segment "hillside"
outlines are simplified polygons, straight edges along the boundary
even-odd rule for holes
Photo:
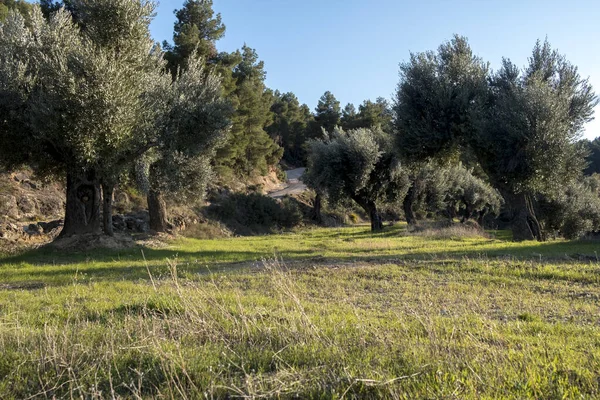
[[[65,207],[65,186],[56,180],[44,181],[38,178],[28,169],[20,169],[10,173],[0,173],[0,253],[9,251],[14,252],[20,249],[47,243],[56,238],[63,226]],[[132,234],[147,234],[149,230],[147,205],[145,196],[130,185],[116,188],[113,198],[114,207],[113,226],[117,233]],[[226,198],[232,193],[256,192],[265,194],[278,191],[289,186],[280,180],[276,169],[272,169],[266,176],[255,176],[245,182],[238,179],[227,183],[219,182],[212,187],[212,192],[222,194],[214,196],[217,202]],[[167,208],[175,232],[182,232],[190,228],[198,230],[197,224],[206,224],[210,219],[201,211],[205,202],[188,198],[186,202],[177,201],[173,198],[169,198]],[[221,236],[218,231],[213,230],[213,236]],[[194,232],[188,232],[187,235],[194,235]]]
[[[465,230],[450,229],[409,234],[402,224],[378,234],[371,234],[366,227],[309,230],[283,235],[213,240],[180,239],[161,249],[145,248],[65,254],[43,249],[0,260],[0,343],[4,352],[0,362],[0,398],[48,397],[123,398],[181,397],[205,398],[594,398],[600,395],[599,265],[596,242],[512,242],[503,240],[503,231],[486,238]]]
[[[36,179],[29,170],[20,170],[12,173],[0,173],[0,241],[14,243],[24,241],[34,241],[42,236],[53,237],[59,232],[64,214],[64,188],[61,184],[44,182]]]

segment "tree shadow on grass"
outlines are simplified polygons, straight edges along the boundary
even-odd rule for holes
[[[368,229],[360,230],[315,232],[304,236],[291,236],[287,238],[293,243],[299,241],[308,242],[306,249],[285,249],[285,236],[251,238],[252,243],[246,243],[247,249],[237,249],[227,250],[228,242],[221,242],[222,249],[179,249],[138,247],[122,250],[96,250],[66,253],[48,248],[40,248],[0,260],[0,282],[15,288],[38,288],[24,283],[38,282],[43,285],[58,286],[71,283],[75,280],[82,282],[149,280],[148,269],[154,275],[169,275],[169,260],[177,260],[180,271],[191,274],[244,270],[261,265],[261,259],[281,258],[292,266],[299,263],[318,266],[336,262],[389,263],[423,262],[444,263],[452,260],[463,263],[468,259],[521,261],[525,260],[554,265],[578,263],[600,265],[600,241],[557,241],[541,243],[535,242],[517,243],[495,239],[483,239],[476,241],[469,239],[443,239],[431,237],[419,237],[414,246],[404,240],[412,237],[398,234],[404,229],[395,227],[381,233],[372,234]],[[339,247],[339,239],[351,241],[373,238],[373,242]],[[388,240],[382,241],[382,246],[377,246],[377,239],[403,238],[401,241]],[[278,239],[277,248],[269,246],[269,241]],[[435,247],[440,244],[447,246],[443,248]],[[315,242],[322,245],[314,248]],[[257,246],[256,242],[261,242],[263,246]]]
[[[498,259],[487,257],[480,262],[476,259],[468,259],[445,254],[423,255],[415,257],[400,257],[392,255],[376,256],[363,255],[356,257],[310,257],[303,253],[294,257],[283,257],[282,266],[291,270],[299,270],[333,266],[339,268],[371,265],[375,266],[388,265],[440,275],[450,275],[454,276],[483,275],[500,279],[511,278],[529,281],[566,281],[581,284],[600,285],[600,262],[589,265],[564,261],[539,261],[535,258],[527,260],[512,259],[507,264],[502,258]],[[10,276],[10,281],[0,284],[0,290],[38,290],[47,287],[59,287],[76,283],[85,284],[128,281],[150,285],[152,280],[173,279],[167,262],[160,264],[148,265],[142,264],[121,266],[107,263],[84,265],[69,264],[20,272],[18,269],[7,273],[0,272],[0,282],[3,275]],[[252,261],[220,262],[211,263],[177,262],[178,275],[187,279],[196,279],[216,274],[242,274],[263,271],[265,267],[259,258]]]
[[[228,263],[243,262],[278,256],[283,257],[289,256],[295,258],[302,256],[315,256],[315,249],[297,250],[274,249],[268,252],[255,249],[245,251],[216,249],[196,250],[174,249],[165,248],[161,249],[140,246],[133,248],[119,250],[109,249],[96,249],[88,251],[74,252],[59,251],[47,248],[41,248],[27,251],[21,254],[0,259],[0,267],[11,265],[16,266],[25,264],[45,266],[52,265],[58,266],[71,264],[102,263],[108,263],[147,262],[152,264],[158,261],[166,263],[166,259],[177,259],[187,262],[205,263],[222,262]]]
[[[403,252],[399,254],[393,254],[395,250],[393,244],[387,248],[354,248],[345,251],[353,257],[374,257],[396,259],[461,259],[465,258],[492,259],[531,260],[549,263],[582,262],[600,263],[600,242],[584,241],[554,242],[536,243],[521,245],[509,245],[503,246],[497,241],[491,240],[486,242],[474,243],[464,243],[460,241],[454,241],[455,245],[435,250],[421,246],[411,246],[402,248]]]
[[[295,234],[287,235],[273,235],[247,236],[218,242],[225,243],[230,240],[253,242],[248,247],[254,249],[249,251],[226,250],[193,250],[165,248],[153,248],[142,246],[135,246],[124,249],[110,249],[100,248],[80,251],[72,250],[58,250],[49,245],[26,251],[16,255],[0,258],[0,267],[8,265],[18,265],[24,263],[35,265],[57,265],[86,263],[92,261],[96,263],[122,261],[140,261],[144,259],[149,262],[177,257],[185,259],[194,259],[207,262],[237,262],[250,261],[266,257],[274,258],[275,254],[283,258],[306,256],[310,257],[319,256],[318,252],[324,250],[322,246],[304,250],[287,250],[280,245],[287,240],[294,242],[316,242],[326,243],[330,240],[343,239],[350,241],[357,239],[370,238],[374,239],[398,237],[399,227],[395,226],[392,229],[377,233],[373,233],[367,228],[358,232],[352,232],[356,227],[333,228],[324,232],[303,232],[303,236],[299,237]],[[259,244],[263,247],[270,247],[270,241],[279,240],[278,245],[267,251],[257,250]]]
[[[406,231],[406,224],[395,224],[391,226],[385,226],[383,231],[373,233],[367,225],[353,225],[333,228],[326,230],[319,230],[315,232],[308,231],[306,237],[306,238],[311,240],[318,239],[356,239],[397,238],[402,236]]]
[[[145,248],[123,250],[110,250],[99,252],[95,250],[90,252],[73,254],[66,254],[45,249],[32,250],[20,255],[0,260],[0,289],[37,289],[47,286],[60,286],[78,282],[124,281],[149,280],[149,273],[157,277],[170,276],[170,265],[176,264],[179,273],[194,274],[201,274],[229,272],[260,266],[262,259],[277,257],[283,259],[309,258],[315,254],[313,250],[288,251],[281,253],[273,253],[246,251],[233,251],[217,250],[191,251]]]

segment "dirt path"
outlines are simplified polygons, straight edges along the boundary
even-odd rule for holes
[[[284,187],[281,189],[267,194],[271,197],[276,198],[280,198],[287,195],[303,193],[307,188],[306,186],[300,179],[306,168],[298,168],[292,170],[286,171],[287,180]]]

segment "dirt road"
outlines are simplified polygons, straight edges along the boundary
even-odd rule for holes
[[[267,194],[271,197],[276,198],[280,198],[288,195],[301,193],[307,189],[306,186],[300,179],[305,169],[306,168],[299,168],[287,171],[286,172],[287,180],[284,187],[281,189]]]

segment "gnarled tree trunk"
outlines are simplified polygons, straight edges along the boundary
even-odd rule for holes
[[[477,221],[481,228],[484,229],[485,229],[485,217],[487,213],[485,209],[478,213],[478,216]]]
[[[114,233],[112,219],[112,209],[113,201],[114,185],[112,184],[103,182],[101,186],[102,187],[103,205],[103,229],[105,234],[110,236],[114,236]]]
[[[415,191],[414,184],[412,184],[409,189],[403,201],[403,209],[405,216],[406,222],[407,220],[408,225],[416,225],[417,221],[415,214],[413,210],[413,205],[415,201]]]
[[[546,236],[543,230],[542,226],[537,218],[535,210],[535,200],[529,194],[524,196],[525,203],[525,207],[527,211],[527,222],[534,237],[539,241],[546,241]]]
[[[383,230],[383,225],[381,216],[374,201],[362,198],[354,197],[353,199],[369,216],[371,224],[371,232],[378,232]]]
[[[464,223],[470,220],[474,215],[474,206],[463,198],[462,201],[465,206],[464,214],[461,220],[461,223]]]
[[[315,221],[319,224],[323,223],[322,222],[321,207],[322,209],[322,197],[321,193],[317,192],[313,203],[312,218]]]
[[[150,229],[156,232],[164,233],[169,231],[171,227],[167,219],[167,215],[166,203],[164,199],[163,194],[159,190],[150,189],[147,196],[148,210],[150,219],[149,223],[150,225]]]
[[[538,220],[535,211],[533,200],[528,194],[515,194],[506,191],[502,193],[505,200],[505,211],[508,215],[510,227],[513,234],[513,241],[533,240],[544,241],[545,237],[541,225]]]
[[[368,205],[368,210],[371,223],[371,231],[374,232],[378,232],[383,230],[383,225],[381,215],[380,215],[374,202],[369,202]]]
[[[101,234],[100,209],[101,198],[100,187],[100,182],[96,175],[95,170],[78,173],[72,172],[67,173],[66,201],[65,220],[60,236],[65,237],[80,234],[86,234],[90,233]]]

